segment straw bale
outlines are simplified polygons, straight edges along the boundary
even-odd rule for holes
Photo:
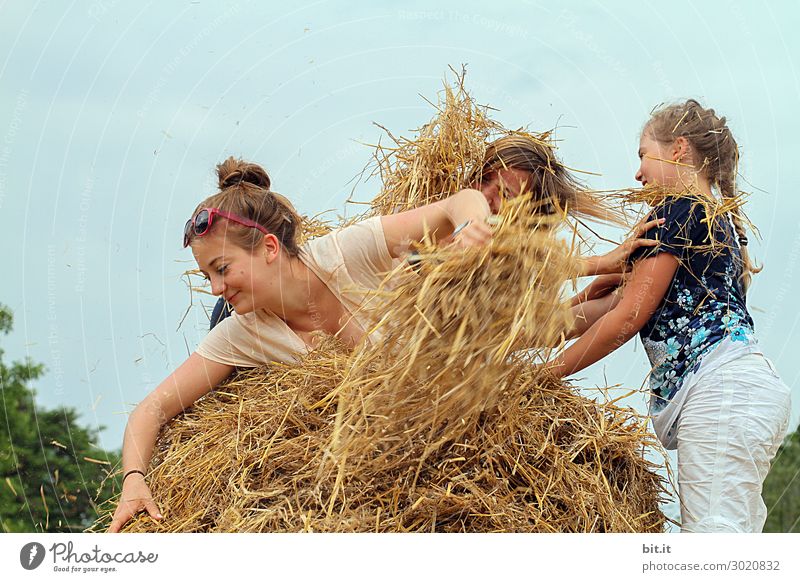
[[[547,226],[543,226],[522,197],[507,206],[491,246],[481,249],[446,251],[430,248],[423,255],[421,274],[407,269],[394,293],[386,301],[379,328],[384,340],[357,353],[335,394],[339,408],[326,462],[328,483],[334,482],[333,496],[328,503],[328,520],[343,516],[362,515],[361,531],[655,531],[664,523],[658,509],[659,481],[641,457],[643,440],[648,441],[644,423],[629,411],[603,406],[582,397],[533,364],[548,359],[550,346],[557,343],[570,318],[558,296],[564,280],[575,272],[575,259]],[[329,520],[315,526],[328,531]]]

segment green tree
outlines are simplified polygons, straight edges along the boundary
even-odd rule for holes
[[[769,474],[764,484],[763,497],[768,509],[768,515],[764,531],[769,532],[800,533],[800,430],[795,430],[783,442],[774,460]]]
[[[77,423],[77,411],[71,408],[45,410],[35,404],[35,391],[27,386],[45,373],[44,366],[29,361],[5,363],[0,348],[0,424],[0,532],[67,532],[84,530],[97,516],[96,506],[109,498],[118,485],[111,474],[119,459],[118,453],[106,453],[93,445],[101,429],[84,428]],[[13,316],[7,307],[0,305],[0,334],[7,335],[12,330]]]

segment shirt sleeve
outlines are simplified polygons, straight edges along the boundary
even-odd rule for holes
[[[196,352],[201,356],[212,361],[237,367],[256,367],[260,364],[250,358],[244,349],[240,349],[243,343],[240,338],[245,337],[241,329],[241,324],[235,315],[223,320],[212,329],[208,333],[198,346]]]
[[[277,361],[286,363],[296,361],[305,350],[299,339],[290,337],[287,333],[267,320],[261,320],[252,314],[243,315],[233,314],[214,327],[201,342],[196,351],[202,357],[220,363],[240,368],[253,368]]]
[[[653,257],[664,252],[674,255],[680,260],[686,259],[688,250],[694,243],[698,236],[698,213],[702,211],[702,207],[693,199],[687,197],[671,198],[653,208],[648,216],[647,220],[652,220],[664,218],[666,222],[661,226],[653,227],[644,234],[642,238],[659,241],[660,245],[653,247],[641,247],[637,249],[629,256],[628,262],[633,263],[641,259]]]

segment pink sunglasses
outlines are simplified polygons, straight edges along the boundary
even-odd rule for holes
[[[184,235],[183,248],[188,247],[193,237],[201,237],[208,233],[212,225],[214,216],[217,215],[247,227],[259,229],[263,234],[269,234],[266,228],[256,222],[238,215],[215,208],[203,208],[192,219],[187,220],[184,230]]]

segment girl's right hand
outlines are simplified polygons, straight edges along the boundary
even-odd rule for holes
[[[118,533],[131,518],[141,511],[145,511],[155,520],[164,519],[153,499],[151,492],[142,475],[135,473],[130,475],[125,479],[120,500],[107,533]]]
[[[450,242],[453,246],[463,248],[486,245],[491,241],[493,234],[491,227],[484,221],[471,221],[462,225],[457,232],[450,236],[450,241],[445,241],[446,243]]]
[[[447,199],[448,207],[448,214],[455,230],[453,234],[442,242],[446,245],[452,241],[452,245],[463,248],[477,246],[482,246],[490,242],[493,234],[491,227],[486,223],[491,213],[488,202],[480,191],[472,189],[464,189]]]

